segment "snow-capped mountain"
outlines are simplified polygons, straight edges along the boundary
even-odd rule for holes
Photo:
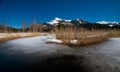
[[[48,24],[56,26],[57,24],[58,26],[58,23],[62,22],[64,24],[70,23],[71,21],[72,20],[67,20],[56,17],[54,19],[49,22],[47,22]]]
[[[104,21],[100,21],[95,23],[100,24],[109,25],[107,26],[112,27],[120,24],[118,23],[120,22],[114,22],[108,21],[110,22]]]
[[[63,19],[56,17],[54,19],[48,22],[46,22],[46,24],[52,26],[56,26],[60,23],[64,24],[64,26],[76,26],[77,27],[82,26],[86,26],[90,25],[88,26],[96,24],[97,25],[98,24],[102,24],[102,25],[111,27],[115,26],[119,26],[120,24],[119,22],[103,21],[101,21],[94,23],[89,22],[81,19],[69,20]]]
[[[61,21],[63,20],[61,18],[57,18],[57,16],[55,19],[50,21],[51,22],[46,22],[51,25],[56,25]]]
[[[102,24],[120,24],[117,22],[112,22],[108,21],[110,22],[104,21],[100,21],[95,23]]]
[[[82,24],[86,24],[90,23],[81,19],[76,19],[74,20],[73,20],[70,22],[76,26],[78,26]]]
[[[85,24],[89,22],[79,19],[71,20],[62,19],[57,17],[54,18],[56,19],[54,19],[49,22],[47,22],[48,24],[56,26],[56,24],[57,26],[59,22],[60,24],[60,22],[65,25],[68,24]]]

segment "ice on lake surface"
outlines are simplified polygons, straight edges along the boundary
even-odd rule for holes
[[[10,50],[23,52],[26,53],[32,53],[40,51],[49,50],[54,50],[54,49],[59,47],[59,45],[51,44],[47,44],[45,43],[48,38],[49,40],[49,37],[47,36],[37,36],[39,37],[27,38],[23,38],[9,41],[2,43],[1,42],[1,46]]]
[[[22,62],[23,64],[38,62],[46,59],[47,58],[51,57],[52,56],[59,56],[61,54],[70,55],[74,55],[78,56],[81,55],[85,55],[89,57],[89,56],[95,60],[98,60],[111,66],[120,67],[120,38],[111,38],[108,40],[104,42],[92,45],[87,46],[83,46],[71,47],[66,45],[54,44],[48,44],[44,43],[49,39],[52,37],[51,36],[37,36],[39,37],[24,38],[16,39],[0,43],[0,64],[3,63],[3,64],[5,63],[6,65],[7,60],[11,59],[10,60],[10,64],[12,62],[11,58],[13,58],[13,60],[16,60],[21,63]]]

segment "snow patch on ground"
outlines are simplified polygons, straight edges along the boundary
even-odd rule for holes
[[[70,42],[73,44],[75,44],[79,41],[77,40],[72,40]]]
[[[62,41],[57,39],[49,39],[48,38],[47,43],[62,43]]]

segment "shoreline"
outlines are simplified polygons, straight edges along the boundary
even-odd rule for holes
[[[25,38],[29,37],[40,36],[41,34],[37,32],[33,33],[35,32],[29,32],[27,33],[0,33],[0,42],[8,41],[11,40],[21,38]]]

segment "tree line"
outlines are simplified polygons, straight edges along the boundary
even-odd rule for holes
[[[23,18],[21,21],[21,28],[15,28],[10,25],[9,26],[5,20],[0,24],[0,33],[6,33],[19,32],[42,32],[46,30],[47,28],[45,27],[47,26],[39,23],[36,23],[36,18],[34,16],[34,20],[32,24],[31,22],[28,26],[25,22]]]

